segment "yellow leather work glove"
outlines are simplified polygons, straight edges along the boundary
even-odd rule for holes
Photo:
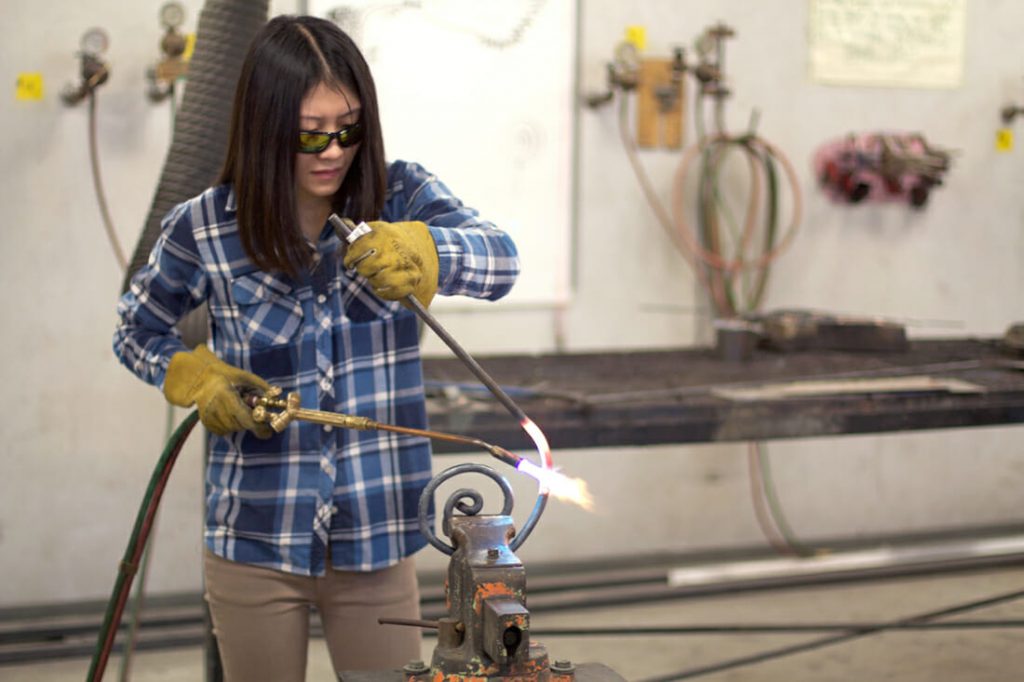
[[[270,390],[270,385],[260,377],[223,362],[204,345],[200,345],[192,352],[183,351],[173,355],[167,369],[163,390],[165,397],[170,403],[182,407],[190,407],[193,403],[197,406],[200,419],[206,428],[217,435],[224,436],[236,431],[247,430],[264,439],[273,435],[273,431],[268,424],[255,422],[251,409],[242,400],[238,389],[252,389],[264,392]]]
[[[438,288],[439,264],[436,246],[427,226],[422,222],[409,222],[391,223],[375,221],[368,224],[372,231],[360,237],[348,246],[344,262],[346,268],[355,270],[369,281],[376,295],[383,299],[400,301],[412,293],[425,307],[429,306]]]

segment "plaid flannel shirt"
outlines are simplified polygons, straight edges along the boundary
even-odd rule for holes
[[[139,270],[119,304],[114,349],[121,362],[147,382],[162,387],[170,356],[186,349],[173,326],[188,312],[205,301],[209,304],[210,346],[223,361],[258,375],[288,392],[299,391],[302,406],[363,416],[383,422],[425,429],[426,418],[416,316],[398,303],[377,299],[364,279],[342,266],[344,244],[327,225],[318,241],[315,267],[297,280],[257,269],[244,253],[238,232],[233,189],[223,184],[175,207],[166,217],[147,265]],[[246,432],[211,437],[206,480],[206,544],[217,556],[303,575],[323,575],[327,542],[335,568],[365,571],[389,566],[424,546],[417,519],[419,496],[431,476],[430,445],[425,439],[373,431],[355,431],[295,422],[265,442]],[[440,263],[439,294],[498,299],[510,290],[520,267],[512,239],[458,200],[441,181],[416,164],[398,161],[389,165],[387,194],[381,221],[425,221],[436,244]]]

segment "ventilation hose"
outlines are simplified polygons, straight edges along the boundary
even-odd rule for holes
[[[162,219],[174,206],[199,194],[215,182],[225,155],[233,96],[244,59],[251,41],[267,20],[269,0],[207,0],[199,16],[195,49],[189,64],[189,72],[179,111],[175,119],[172,140],[145,224],[125,273],[121,291],[127,292],[132,277],[147,261],[160,232]],[[193,347],[207,338],[207,317],[205,307],[201,307],[178,323],[178,328],[187,347]]]

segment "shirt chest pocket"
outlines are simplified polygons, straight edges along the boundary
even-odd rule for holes
[[[236,277],[231,283],[231,294],[237,309],[237,321],[241,336],[253,346],[263,347],[289,344],[298,336],[302,328],[303,314],[301,303],[291,294],[291,286],[272,274],[257,272]]]

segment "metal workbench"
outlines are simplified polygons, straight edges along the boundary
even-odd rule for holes
[[[554,449],[678,443],[699,443],[779,439],[1024,423],[1024,356],[993,339],[913,340],[904,352],[779,351],[756,349],[746,361],[725,361],[713,347],[636,352],[482,356],[476,359],[543,430]],[[456,358],[427,358],[424,363],[430,428],[469,435],[509,448],[531,448],[530,442],[502,406],[493,400]],[[434,442],[436,453],[464,451],[460,445]],[[883,390],[878,388],[880,379],[900,379]],[[935,384],[930,388],[915,380],[927,378]],[[813,389],[786,394],[793,387]]]

